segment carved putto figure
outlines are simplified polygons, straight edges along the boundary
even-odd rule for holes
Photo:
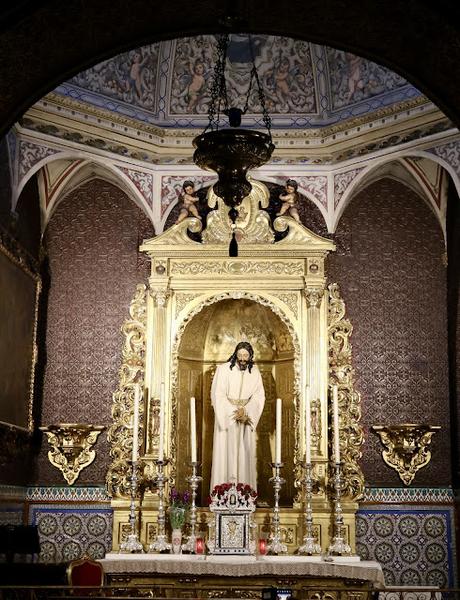
[[[176,225],[181,222],[189,216],[192,216],[201,219],[197,209],[196,204],[199,200],[199,198],[195,192],[195,187],[193,181],[187,179],[183,184],[183,191],[180,200],[182,204],[180,212],[178,217],[176,221]]]
[[[285,192],[279,195],[280,200],[282,200],[282,204],[280,210],[277,214],[277,216],[281,216],[287,213],[292,217],[298,222],[300,222],[300,219],[298,211],[299,194],[297,193],[298,186],[297,182],[293,179],[287,179],[285,186]]]

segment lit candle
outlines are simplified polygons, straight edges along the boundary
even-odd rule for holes
[[[160,386],[160,412],[159,416],[160,420],[159,427],[159,441],[158,460],[163,462],[164,456],[164,440],[165,410],[165,384],[162,382]]]
[[[334,453],[334,459],[337,465],[340,461],[340,455],[339,432],[339,419],[338,396],[338,386],[334,384],[332,389],[333,393],[333,415]]]
[[[305,406],[306,432],[306,463],[311,465],[311,405],[309,387],[307,384],[305,391]]]
[[[204,539],[202,538],[196,538],[196,546],[195,548],[196,554],[204,554],[204,547],[205,549],[204,543]]]
[[[265,555],[267,552],[267,541],[264,539],[259,539],[259,554],[261,555]]]
[[[191,441],[191,462],[197,462],[197,451],[196,428],[196,416],[195,397],[190,397],[190,419]]]
[[[136,462],[138,458],[138,444],[139,422],[139,416],[140,390],[140,385],[136,382],[134,389],[134,394],[133,417],[133,432],[132,455],[132,461]]]
[[[281,433],[282,411],[282,403],[281,398],[277,398],[276,403],[276,424],[275,447],[275,463],[281,463]]]

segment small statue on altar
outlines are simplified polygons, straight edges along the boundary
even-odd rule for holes
[[[297,182],[293,179],[287,179],[285,186],[285,192],[280,194],[279,197],[282,202],[280,210],[277,214],[277,216],[283,216],[286,212],[298,222],[300,222],[300,217],[298,211],[299,195],[297,191],[298,187]]]
[[[199,198],[195,192],[195,187],[193,181],[187,179],[183,184],[183,191],[180,197],[180,200],[182,204],[180,212],[178,217],[176,221],[176,225],[181,222],[189,216],[192,216],[201,219],[197,209],[196,204],[199,200]]]
[[[213,379],[211,390],[211,400],[215,415],[211,480],[211,492],[215,486],[224,482],[236,482],[250,485],[253,489],[257,489],[256,454],[256,428],[263,410],[265,401],[265,394],[260,370],[254,364],[254,350],[249,342],[239,342],[227,362],[218,366]]]

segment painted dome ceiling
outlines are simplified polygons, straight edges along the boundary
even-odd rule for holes
[[[361,117],[370,117],[382,109],[401,108],[428,102],[419,91],[398,75],[384,67],[349,53],[304,41],[266,35],[252,35],[251,39],[257,68],[274,128],[299,129],[325,127]],[[211,83],[217,52],[217,42],[215,36],[197,36],[153,44],[118,55],[79,74],[56,88],[55,94],[110,112],[129,119],[163,128],[187,129],[202,128],[206,125]],[[251,53],[247,35],[232,34],[229,42],[226,79],[230,103],[244,107],[251,65]],[[249,102],[249,110],[243,118],[243,126],[262,127],[257,91],[253,88]]]

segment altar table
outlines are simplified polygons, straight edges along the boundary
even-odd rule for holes
[[[336,588],[338,592],[347,588],[353,591],[352,597],[357,600],[368,596],[368,591],[384,587],[384,575],[380,564],[376,562],[355,560],[345,557],[333,557],[331,561],[317,557],[289,556],[216,556],[140,554],[117,554],[113,553],[100,560],[103,566],[109,584],[138,585],[150,584],[164,590],[168,588],[174,589],[177,597],[178,588],[192,588],[201,597],[225,597],[225,590],[243,592],[245,588],[253,590],[251,595],[243,594],[244,597],[260,597],[260,591],[264,588],[289,588],[302,596],[302,590]],[[360,589],[364,593],[356,594]]]

